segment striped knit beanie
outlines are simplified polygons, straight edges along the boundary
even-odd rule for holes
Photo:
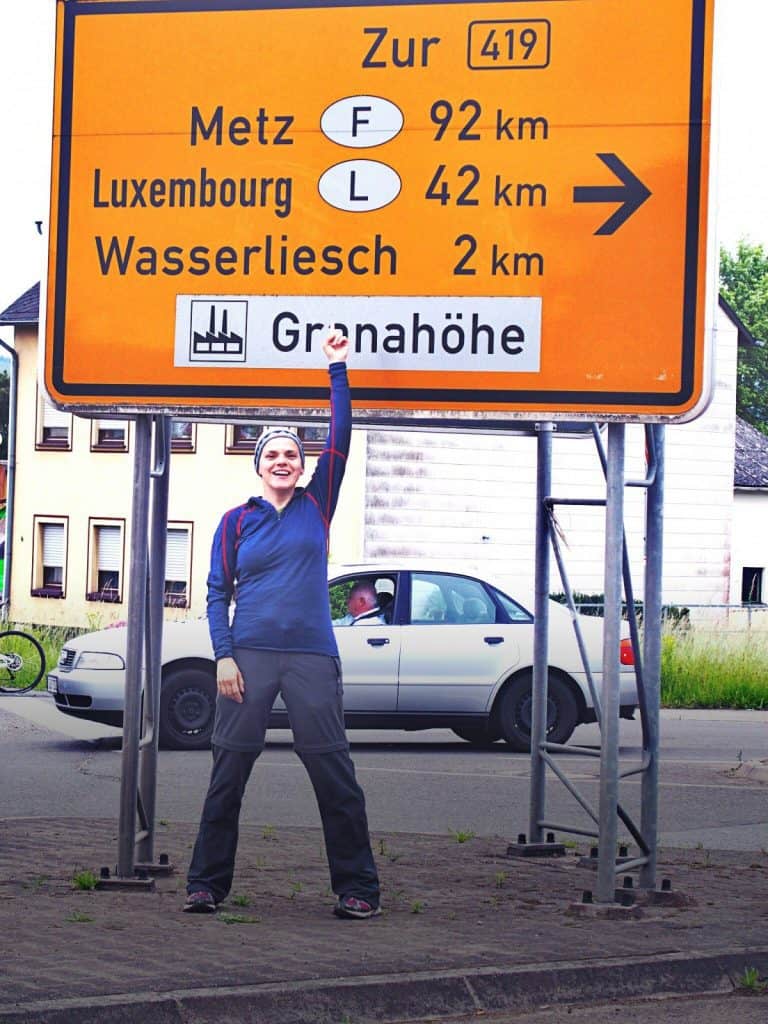
[[[289,439],[295,443],[298,450],[302,468],[303,469],[305,465],[305,455],[303,445],[297,433],[287,428],[275,427],[271,428],[266,428],[259,438],[256,446],[254,458],[254,463],[257,473],[260,461],[264,448],[268,443],[276,438],[282,437]]]

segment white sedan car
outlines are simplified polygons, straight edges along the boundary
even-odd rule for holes
[[[328,579],[333,619],[345,616],[347,595],[356,582],[373,583],[383,614],[376,618],[334,627],[343,667],[345,720],[348,728],[416,730],[447,727],[472,744],[487,744],[503,739],[512,750],[528,751],[530,739],[534,620],[531,601],[510,596],[502,585],[464,573],[395,562],[334,567]],[[163,630],[160,739],[163,747],[198,750],[210,745],[216,695],[215,666],[205,619],[166,623]],[[126,627],[113,627],[67,641],[55,670],[48,677],[48,689],[64,714],[121,726],[124,702]],[[578,724],[595,720],[594,707],[568,609],[551,601],[547,730],[550,741],[565,744]],[[631,718],[638,703],[630,640],[621,641],[621,716]],[[590,666],[598,692],[601,686],[602,622],[599,618],[579,617]],[[285,705],[277,698],[269,726],[283,729],[289,725]]]

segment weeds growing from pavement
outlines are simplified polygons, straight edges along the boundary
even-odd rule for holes
[[[412,914],[417,914],[422,913],[425,907],[425,902],[417,899],[412,901],[410,909]]]
[[[73,883],[76,889],[88,891],[95,889],[99,880],[95,873],[89,870],[84,870],[76,873],[73,877]]]
[[[259,923],[259,918],[247,915],[226,913],[218,913],[218,920],[226,924],[255,924]]]
[[[74,911],[64,920],[68,923],[93,923],[94,918],[86,914],[79,911]]]
[[[768,983],[761,980],[758,968],[750,967],[745,969],[744,973],[737,979],[737,986],[742,990],[758,993],[762,993],[768,991]]]
[[[454,837],[457,843],[463,844],[474,838],[476,834],[474,831],[466,830],[455,830],[451,829],[449,830]]]
[[[34,891],[39,891],[48,880],[50,876],[44,875],[38,875],[40,876],[35,876],[22,884],[22,888]]]
[[[250,897],[246,894],[238,894],[233,896],[231,902],[235,905],[241,907],[247,907],[251,905],[251,901]]]

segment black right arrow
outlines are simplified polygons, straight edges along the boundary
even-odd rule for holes
[[[613,202],[623,203],[612,216],[595,231],[595,235],[608,235],[614,233],[640,206],[652,193],[614,153],[597,153],[598,158],[622,181],[622,185],[596,186],[584,186],[574,187],[574,202],[580,203]]]

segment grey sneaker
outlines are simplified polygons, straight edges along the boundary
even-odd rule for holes
[[[211,894],[203,890],[199,890],[188,894],[182,910],[189,913],[214,913],[216,910],[216,903]]]
[[[334,912],[337,917],[363,919],[381,915],[381,907],[373,905],[367,901],[348,894],[339,898],[337,903],[334,908]]]

